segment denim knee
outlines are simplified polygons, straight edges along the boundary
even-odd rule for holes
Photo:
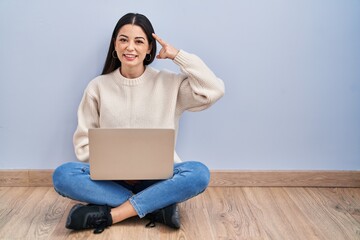
[[[186,171],[190,171],[186,174],[190,181],[192,185],[192,186],[196,186],[198,194],[204,191],[207,187],[209,183],[210,179],[210,172],[207,166],[200,162],[192,161],[189,162],[184,162],[184,170]]]
[[[196,181],[199,187],[203,189],[202,191],[204,191],[207,187],[210,181],[210,172],[207,166],[200,162],[194,162],[194,171],[196,174],[197,181],[196,179]]]
[[[66,166],[70,163],[66,163],[57,167],[54,171],[52,175],[53,185],[54,189],[60,194],[61,194],[61,189],[63,188],[62,183],[63,183],[62,179],[64,179],[64,175],[66,175],[66,171],[68,168],[68,166]]]
[[[71,176],[72,174],[73,176],[76,171],[76,169],[80,167],[80,165],[84,165],[82,163],[72,162],[68,162],[61,165],[55,169],[52,176],[54,189],[60,194],[64,196],[63,192],[64,193],[68,187],[68,183],[72,181]]]

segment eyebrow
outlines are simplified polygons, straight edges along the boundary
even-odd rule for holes
[[[121,37],[130,38],[127,36],[122,34],[120,35],[118,36]],[[135,39],[141,39],[145,40],[145,38],[143,37],[135,37]]]

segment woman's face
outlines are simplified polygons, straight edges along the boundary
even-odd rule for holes
[[[115,40],[115,50],[120,61],[122,67],[143,67],[143,62],[147,54],[151,53],[151,44],[150,46],[145,33],[142,28],[136,25],[128,24],[122,27],[119,31]]]

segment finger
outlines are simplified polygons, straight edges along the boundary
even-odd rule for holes
[[[157,56],[156,55],[157,59],[164,59],[165,58],[164,53],[164,49],[161,49]]]
[[[158,41],[161,46],[163,47],[167,45],[166,42],[165,42],[158,36],[154,33],[152,34],[156,41]]]

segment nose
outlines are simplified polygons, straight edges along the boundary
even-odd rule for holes
[[[128,51],[133,51],[134,49],[134,45],[133,41],[129,41],[129,42],[126,48]]]

